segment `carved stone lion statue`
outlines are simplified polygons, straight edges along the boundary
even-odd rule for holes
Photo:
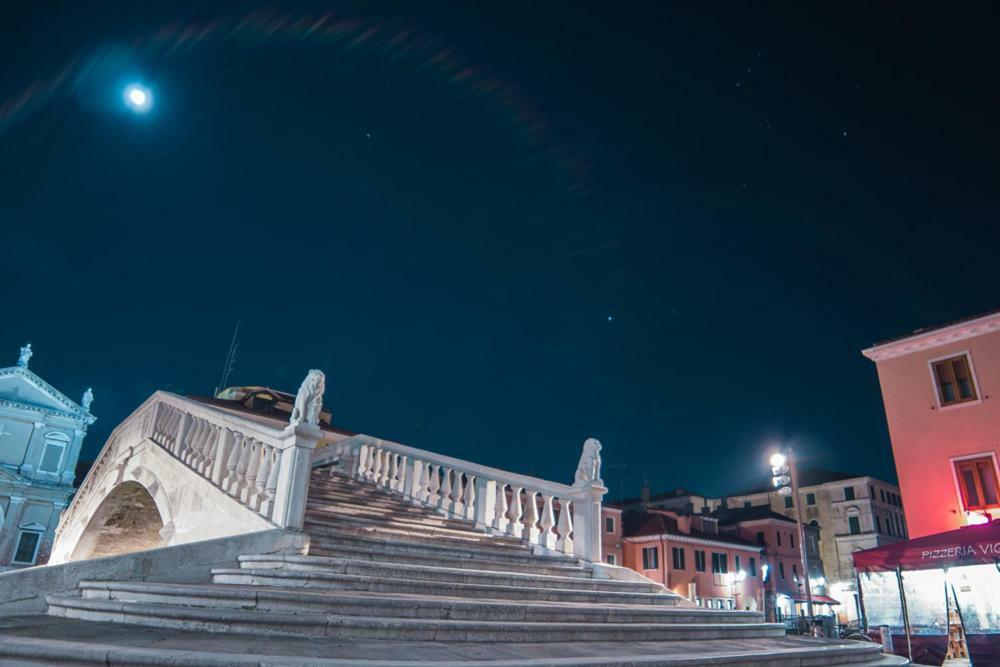
[[[323,372],[315,369],[309,371],[297,393],[289,424],[295,426],[303,422],[312,425],[318,425],[322,406],[322,401],[325,388],[325,376]]]
[[[576,471],[575,482],[593,482],[602,483],[601,476],[601,458],[600,456],[601,444],[596,438],[588,438],[584,443],[581,457]]]

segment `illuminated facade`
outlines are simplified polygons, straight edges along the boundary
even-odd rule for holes
[[[717,519],[708,516],[657,509],[650,509],[644,512],[627,512],[624,516],[625,528],[622,548],[624,565],[667,587],[700,606],[710,608],[764,610],[763,583],[764,575],[762,547],[734,533],[720,530]]]
[[[75,468],[86,430],[95,420],[88,410],[94,395],[88,388],[80,404],[74,403],[27,368],[32,354],[30,344],[23,348],[17,365],[0,370],[0,527],[0,571],[44,563],[47,559],[61,512],[69,503],[74,491]]]
[[[921,537],[1000,517],[1000,494],[998,490],[998,434],[1000,430],[1000,407],[992,401],[993,381],[1000,381],[1000,311],[936,328],[921,330],[909,336],[878,344],[862,353],[876,364],[910,535]]]

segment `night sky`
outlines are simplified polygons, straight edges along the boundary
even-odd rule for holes
[[[585,437],[601,439],[610,497],[636,492],[645,473],[656,491],[684,486],[715,495],[755,484],[764,472],[770,443],[793,443],[808,464],[895,479],[875,368],[859,351],[877,340],[1000,306],[997,284],[998,46],[988,5],[941,3],[441,3],[284,4],[52,2],[7,4],[0,11],[0,218],[2,226],[0,361],[12,366],[25,340],[35,347],[31,368],[75,400],[92,384],[96,416],[82,458],[93,458],[113,427],[156,389],[208,395],[218,381],[235,322],[243,321],[232,384],[262,384],[294,392],[310,367],[327,372],[327,400],[338,426],[556,481],[570,481]],[[121,89],[132,80],[151,86],[156,104],[142,117],[123,108]]]

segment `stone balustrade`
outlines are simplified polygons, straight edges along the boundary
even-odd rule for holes
[[[393,491],[421,504],[434,507],[452,517],[473,520],[479,527],[495,534],[515,536],[546,551],[568,554],[592,562],[601,561],[601,499],[607,490],[599,480],[580,480],[571,486],[505,471],[363,435],[358,435],[317,450],[313,456],[313,466],[337,463],[339,468],[357,478]]]
[[[159,390],[115,429],[60,522],[60,530],[75,521],[83,500],[98,489],[93,488],[103,476],[104,470],[128,459],[129,450],[145,442],[150,442],[163,449],[192,472],[209,481],[218,489],[276,526],[291,529],[301,529],[305,508],[311,454],[322,434],[318,428],[306,423],[277,428]]]

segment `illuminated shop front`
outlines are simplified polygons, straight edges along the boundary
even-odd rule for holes
[[[854,553],[854,562],[859,574],[862,607],[868,629],[876,631],[886,625],[893,636],[893,651],[921,664],[941,664],[946,651],[949,627],[949,609],[954,612],[966,635],[973,664],[977,667],[1000,667],[1000,520]]]

